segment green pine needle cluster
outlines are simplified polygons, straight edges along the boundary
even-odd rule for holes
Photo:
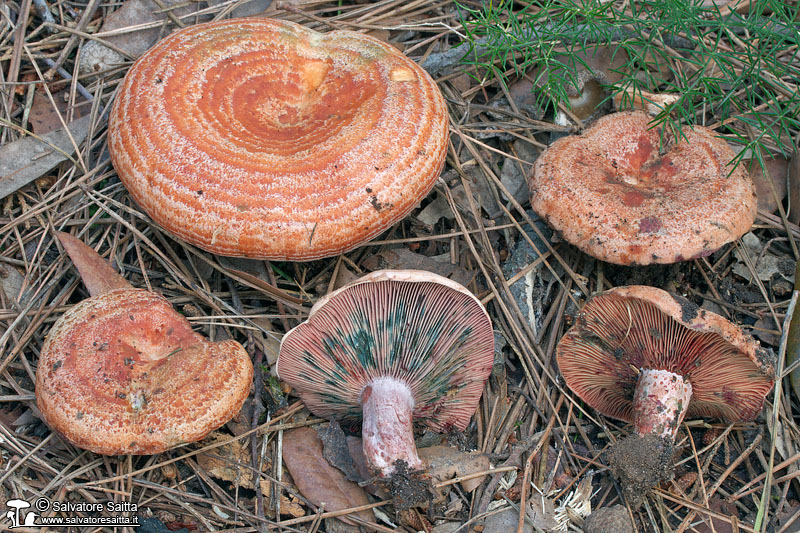
[[[791,141],[800,126],[800,57],[798,6],[774,0],[753,0],[747,13],[741,14],[713,5],[704,8],[701,1],[659,0],[602,2],[595,0],[554,0],[523,2],[485,0],[479,4],[459,4],[470,50],[463,60],[505,84],[509,77],[525,72],[535,77],[537,101],[542,109],[560,104],[569,106],[568,89],[580,86],[575,73],[586,65],[583,59],[608,46],[625,61],[615,72],[622,77],[609,87],[612,94],[633,90],[635,94],[643,91],[678,94],[680,99],[655,118],[655,122],[679,134],[681,124],[718,124],[720,132],[744,146],[740,157],[749,151],[763,165],[763,157],[770,151],[792,156]]]

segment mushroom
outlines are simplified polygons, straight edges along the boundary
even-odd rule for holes
[[[417,419],[436,431],[464,430],[476,408],[493,363],[494,341],[490,319],[479,300],[460,284],[433,273],[413,270],[384,270],[371,273],[319,300],[312,309],[307,321],[288,332],[282,340],[277,365],[279,377],[292,386],[312,413],[318,416],[354,421],[362,419],[363,450],[370,467],[389,477],[395,470],[395,463],[402,459],[412,470],[423,467],[415,448],[412,419]]]
[[[27,501],[15,498],[6,501],[5,505],[11,509],[6,514],[6,518],[10,519],[10,524],[11,528],[21,527],[23,524],[20,520],[20,511],[31,507],[31,504]]]
[[[710,130],[699,126],[683,127],[679,141],[660,127],[651,127],[649,116],[640,112],[620,112],[603,117],[581,135],[565,137],[553,143],[537,160],[528,181],[532,208],[568,241],[595,258],[622,265],[670,263],[708,255],[747,232],[755,219],[757,200],[753,183],[743,168],[729,166],[735,153]]]
[[[338,30],[323,35],[292,22],[267,19],[234,19],[190,26],[167,36],[138,60],[129,71],[116,98],[109,122],[109,146],[114,167],[135,201],[164,229],[190,243],[220,255],[287,260],[309,260],[344,253],[380,234],[411,211],[429,193],[444,166],[448,137],[448,119],[445,101],[432,78],[414,62],[384,42],[356,32]]]
[[[90,277],[87,283],[91,296],[71,308],[60,317],[48,334],[41,351],[36,378],[37,405],[46,423],[73,444],[100,454],[155,454],[180,444],[197,441],[226,422],[240,410],[249,392],[254,369],[246,350],[236,341],[211,342],[192,330],[188,321],[173,309],[165,298],[153,292],[133,288],[90,248],[71,235],[58,232],[58,237],[84,277]],[[110,280],[109,284],[97,283],[98,279]]]
[[[658,480],[670,477],[672,445],[679,426],[684,417],[718,417],[730,422],[753,419],[759,412],[775,378],[775,357],[736,326],[720,316],[700,308],[684,299],[653,287],[630,286],[617,288],[593,296],[582,309],[573,327],[563,336],[557,347],[557,362],[566,384],[581,399],[603,415],[633,423],[636,436],[627,441],[622,441],[612,450],[611,459],[629,497],[635,501]]]

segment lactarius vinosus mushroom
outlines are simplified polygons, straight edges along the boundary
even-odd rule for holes
[[[116,98],[109,122],[109,146],[114,167],[135,201],[167,231],[210,252],[223,255],[286,260],[310,260],[346,252],[378,235],[410,212],[428,194],[443,169],[448,138],[448,120],[445,102],[434,80],[413,61],[382,41],[351,31],[316,32],[291,22],[267,19],[236,19],[189,26],[164,38],[132,65]]]
[[[433,273],[410,270],[386,270],[374,272],[316,302],[307,321],[290,331],[282,341],[277,367],[280,378],[292,386],[312,413],[323,417],[362,422],[363,449],[369,465],[385,476],[391,476],[399,459],[413,469],[422,468],[415,446],[412,421],[416,420],[437,431],[464,430],[475,411],[493,362],[494,337],[488,314],[474,295],[457,283]]]
[[[553,143],[536,161],[528,180],[532,208],[569,242],[598,259],[622,265],[645,265],[655,263],[670,263],[709,255],[727,243],[736,240],[749,230],[755,218],[757,201],[754,184],[744,168],[728,165],[736,157],[730,147],[710,130],[700,126],[683,126],[684,139],[677,140],[659,127],[650,127],[650,117],[640,112],[621,112],[602,117],[582,134],[562,138]]]
[[[193,330],[186,318],[176,312],[165,298],[153,292],[133,288],[90,248],[71,235],[59,233],[59,238],[87,281],[91,297],[75,305],[61,316],[49,332],[40,355],[36,377],[37,405],[46,423],[73,444],[100,454],[155,454],[180,444],[197,441],[226,422],[240,410],[249,392],[254,369],[246,350],[236,341],[211,342]]]
[[[731,422],[753,419],[758,413],[775,380],[775,357],[729,321],[682,298],[653,287],[630,286],[617,288],[593,296],[582,309],[573,327],[566,333],[557,346],[557,360],[560,371],[570,389],[595,410],[607,416],[633,423],[635,435],[629,440],[620,441],[610,457],[629,497],[636,500],[660,479],[672,476],[671,460],[673,440],[684,417],[715,417]],[[624,455],[638,457],[638,461],[624,461]],[[642,467],[642,462],[652,461],[651,469]]]

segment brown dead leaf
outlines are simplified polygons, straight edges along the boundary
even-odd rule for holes
[[[262,13],[268,8],[271,2],[270,0],[254,0],[247,2],[238,2],[237,6],[231,11],[230,16],[233,18],[244,17],[248,17]],[[209,0],[207,3],[211,6],[221,5],[225,0]]]
[[[355,483],[348,481],[342,472],[330,465],[323,455],[323,445],[315,430],[309,427],[305,427],[292,430],[284,434],[283,443],[283,459],[293,479],[301,494],[316,506],[324,507],[325,511],[337,511],[368,504],[369,500],[365,491]],[[369,511],[362,511],[356,514],[362,520],[373,521],[373,513]],[[346,521],[346,517],[341,518]]]
[[[349,453],[353,461],[355,467],[360,477],[365,480],[373,479],[374,475],[370,471],[363,450],[363,440],[359,437],[351,436],[347,436],[346,439]],[[364,486],[365,490],[371,494],[382,499],[388,499],[390,495],[389,491],[375,483],[371,483]]]
[[[67,120],[69,107],[68,102],[69,90],[63,88],[63,90],[52,93],[53,101],[48,97],[44,90],[37,90],[34,95],[29,117],[29,122],[35,134],[40,135],[63,128],[62,119]],[[83,108],[76,106],[73,112],[73,120],[79,118],[84,115]]]
[[[110,264],[105,260],[93,249],[71,234],[56,232],[57,237],[77,268],[83,281],[91,296],[101,295],[112,290],[125,288],[129,289],[133,287],[112,268]]]
[[[25,285],[25,277],[23,273],[15,267],[8,265],[0,265],[0,290],[5,296],[9,300],[23,304],[28,298],[22,299],[23,286]]]
[[[758,199],[758,209],[772,213],[777,209],[777,204],[774,199],[769,183],[763,173],[760,165],[757,161],[748,159],[741,162],[745,169],[749,169],[749,174],[755,185]],[[786,186],[787,181],[786,179],[789,166],[789,160],[781,156],[776,156],[775,158],[765,159],[764,161],[774,185],[779,201],[784,199],[787,191]]]
[[[412,509],[397,510],[397,519],[402,525],[412,529],[415,531],[428,533],[432,531],[432,525],[425,517],[421,515],[417,509],[412,508]]]
[[[705,520],[703,523],[694,526],[694,530],[698,533],[710,533],[714,531],[717,533],[733,533],[733,528],[730,522],[725,520],[704,516]],[[738,519],[738,510],[734,504],[725,501],[715,494],[709,501],[709,508],[714,511],[721,514]],[[710,526],[708,522],[713,523],[713,530]]]
[[[165,20],[169,17],[153,0],[125,0],[118,9],[105,16],[100,33],[104,34],[127,28]],[[141,55],[167,33],[162,24],[155,27],[103,36],[103,40],[116,47],[131,57],[136,58]],[[80,62],[80,70],[85,73],[92,73],[108,69],[123,61],[125,57],[97,41],[88,41],[83,47]],[[182,4],[182,6],[169,11],[177,17],[183,16],[200,8],[197,2],[186,2],[182,0],[162,0],[161,3],[167,8]]]
[[[317,432],[323,444],[323,454],[326,460],[345,474],[348,480],[358,483],[364,480],[355,467],[354,461],[349,452],[346,436],[337,421],[331,420],[328,426],[322,428]]]
[[[418,452],[420,457],[426,466],[428,472],[434,481],[440,482],[449,479],[487,470],[490,465],[488,457],[478,452],[464,452],[449,446],[432,446],[425,448],[420,448]],[[485,476],[460,482],[463,489],[467,492],[473,492],[483,481]]]
[[[75,140],[75,145],[80,146],[88,134],[89,123],[89,117],[83,117],[70,123],[67,130],[61,129],[42,135],[40,139],[29,136],[0,146],[0,199],[42,176],[70,157],[75,150],[69,135]]]
[[[236,440],[198,455],[198,464],[213,477],[233,483],[238,486],[246,488],[253,488],[253,472],[248,467],[250,463],[250,454],[246,446],[240,440]],[[229,437],[215,432],[205,443],[212,444],[230,439]]]
[[[336,274],[336,278],[331,289],[335,290],[350,284],[356,281],[360,277],[351,270],[342,262],[338,267]]]
[[[289,515],[297,518],[305,516],[305,510],[297,499],[293,498],[290,500],[286,495],[282,494],[281,497],[281,515]]]
[[[528,506],[526,510],[528,518],[533,522],[536,529],[548,532],[553,532],[559,529],[559,524],[555,517],[555,506],[553,500],[542,495],[538,494],[533,494],[528,502]]]
[[[100,32],[107,32],[158,21],[162,21],[168,18],[166,13],[152,0],[129,0],[122,3],[120,8],[106,15]],[[156,42],[163,31],[160,27],[134,31],[106,37],[107,41],[122,49],[131,55],[137,57],[142,54]],[[171,11],[178,17],[193,11],[192,7],[181,7]],[[169,8],[176,5],[186,3],[181,0],[161,0],[165,7]]]

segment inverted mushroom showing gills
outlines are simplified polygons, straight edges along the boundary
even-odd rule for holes
[[[77,304],[61,316],[47,336],[40,355],[36,377],[37,405],[46,423],[73,444],[100,454],[155,454],[180,444],[197,441],[226,422],[240,410],[249,392],[254,369],[246,350],[236,341],[211,342],[192,330],[187,320],[173,309],[165,298],[153,292],[133,288],[90,248],[71,235],[57,234],[76,264],[90,291],[91,297]]]
[[[187,27],[168,36],[147,52],[131,67],[117,96],[109,120],[109,146],[114,167],[135,201],[166,230],[190,243],[216,254],[282,260],[308,260],[336,255],[364,243],[407,215],[430,192],[444,165],[448,135],[446,103],[434,81],[422,68],[390,45],[360,33],[338,30],[323,35],[292,22],[266,19],[234,19]]]
[[[410,270],[385,270],[371,273],[323,298],[313,307],[308,320],[290,331],[282,340],[277,366],[280,378],[292,386],[312,413],[322,417],[353,421],[362,420],[363,449],[369,465],[385,476],[391,476],[399,459],[414,470],[422,467],[414,441],[412,420],[417,420],[437,431],[464,430],[475,411],[493,362],[494,340],[490,319],[478,299],[460,284],[433,273]]]
[[[604,116],[583,134],[558,139],[538,158],[528,179],[532,208],[569,242],[598,259],[622,265],[670,263],[708,255],[747,232],[756,218],[757,200],[754,184],[741,164],[733,170],[729,164],[735,156],[731,148],[710,130],[700,126],[683,126],[681,134],[686,137],[677,140],[659,127],[651,127],[649,116],[638,112],[623,112]]]
[[[595,410],[607,416],[633,423],[636,436],[620,442],[612,451],[611,460],[629,498],[638,502],[645,491],[661,479],[671,477],[671,457],[673,440],[684,417],[716,417],[731,422],[753,419],[759,412],[775,380],[775,358],[732,323],[679,297],[653,287],[630,286],[616,288],[592,297],[583,308],[574,326],[566,333],[557,346],[557,360],[560,371],[570,389]]]

